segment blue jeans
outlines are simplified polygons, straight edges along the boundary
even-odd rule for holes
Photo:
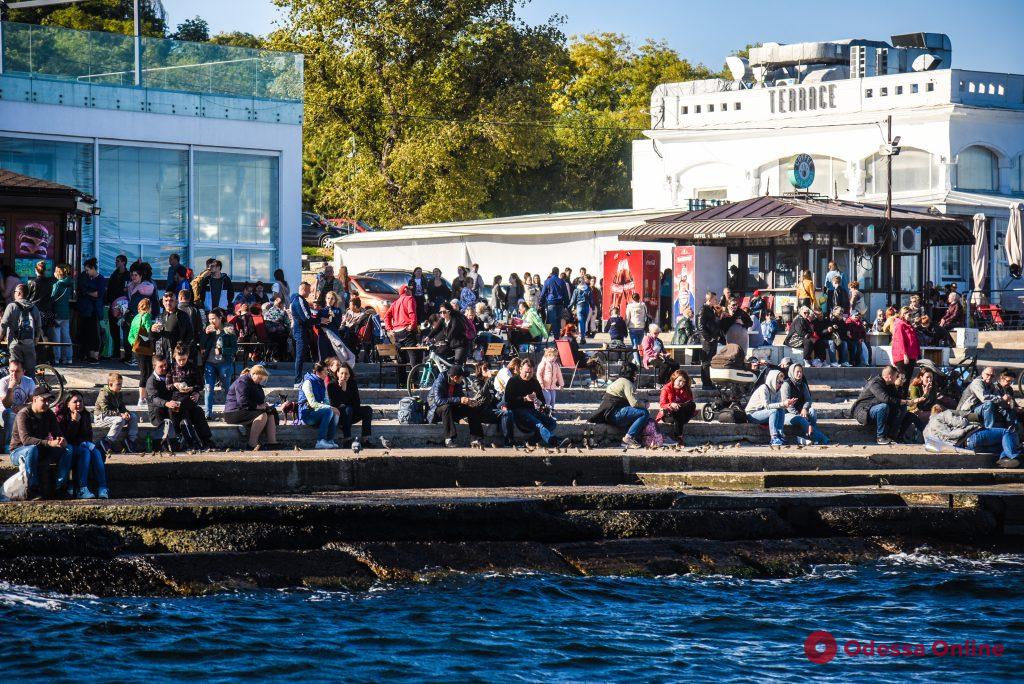
[[[546,321],[550,329],[552,335],[558,335],[560,331],[561,311],[562,307],[558,304],[546,304]]]
[[[837,344],[834,339],[828,342],[828,355],[830,363],[849,363],[849,352],[847,344],[845,341],[841,341]]]
[[[1015,430],[1011,428],[986,428],[973,433],[967,438],[966,447],[976,452],[993,450],[1002,447],[1000,458],[1005,459],[1019,458],[1021,454],[1021,445]]]
[[[868,412],[870,420],[874,420],[876,429],[876,437],[881,438],[886,436],[897,437],[901,431],[903,420],[906,415],[906,409],[902,408],[895,409],[886,404],[878,404],[871,407]]]
[[[826,437],[821,431],[817,429],[817,423],[816,412],[814,408],[809,408],[807,418],[799,414],[795,414],[787,412],[784,418],[784,424],[796,427],[799,437],[809,438],[816,442],[828,441]]]
[[[107,489],[107,481],[104,460],[102,454],[93,442],[83,442],[73,448],[75,494],[87,487],[89,474],[93,474],[98,489]]]
[[[577,306],[576,309],[577,323],[580,335],[580,343],[582,344],[586,342],[587,323],[590,315],[590,310],[589,306]]]
[[[3,423],[3,432],[2,436],[3,442],[2,446],[4,452],[9,452],[9,445],[12,437],[16,415],[15,410],[8,408],[4,408],[0,417]]]
[[[1013,426],[1015,422],[1013,418],[1005,409],[1001,404],[990,401],[982,404],[978,407],[977,412],[981,417],[985,428],[997,428],[1007,426]]]
[[[71,446],[61,447],[20,446],[10,453],[11,463],[16,466],[24,462],[29,487],[37,492],[40,485],[39,476],[39,460],[41,454],[49,458],[56,457],[57,465],[56,490],[61,493],[66,487],[72,464],[73,451]]]
[[[321,409],[307,411],[302,419],[305,425],[318,427],[318,441],[329,440],[333,440],[336,435],[339,422],[339,418],[329,406]]]
[[[537,432],[545,443],[549,445],[554,444],[555,432],[557,425],[556,420],[547,415],[543,414],[532,408],[518,408],[510,410],[513,415],[514,423]]]
[[[220,380],[226,396],[227,391],[231,383],[234,372],[234,363],[230,361],[226,361],[219,364],[210,363],[206,363],[204,368],[205,390],[205,409],[206,415],[209,419],[213,411],[214,395],[215,386],[218,379]]]
[[[303,333],[293,331],[292,333],[295,349],[294,372],[294,384],[299,384],[302,380],[303,359],[305,351],[305,337]]]
[[[69,364],[72,363],[72,351],[70,331],[70,320],[62,320],[58,319],[53,330],[54,342],[64,343],[68,343],[69,346],[58,346],[54,348],[54,358],[56,362]]]
[[[617,409],[609,415],[610,422],[618,427],[623,428],[627,428],[627,435],[637,441],[641,441],[644,428],[650,419],[650,415],[647,409],[629,406],[624,406]]]
[[[748,412],[747,415],[749,422],[760,425],[768,425],[770,435],[773,440],[784,440],[784,429],[786,417],[786,412],[781,409],[762,409],[752,412]]]

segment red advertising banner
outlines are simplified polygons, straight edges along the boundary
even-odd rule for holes
[[[678,321],[685,307],[695,312],[696,299],[694,291],[695,281],[696,258],[694,246],[676,246],[673,250],[673,311],[672,322],[673,328]]]
[[[642,300],[647,304],[649,315],[653,318],[657,317],[660,289],[660,252],[648,250],[623,250],[604,253],[602,317],[609,318],[611,307],[618,307],[622,314],[627,304],[631,301],[634,293],[640,294]]]

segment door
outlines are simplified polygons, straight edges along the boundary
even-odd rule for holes
[[[836,264],[839,271],[844,274],[847,283],[855,279],[853,270],[854,260],[854,250],[850,248],[842,248],[838,247],[832,249],[832,259]]]

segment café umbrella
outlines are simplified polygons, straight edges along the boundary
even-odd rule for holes
[[[983,289],[988,272],[988,237],[985,213],[978,213],[973,216],[973,235],[975,239],[971,255],[971,265],[974,285],[970,301],[975,304],[980,304],[983,300]]]
[[[1004,245],[1010,271],[1014,278],[1020,278],[1020,271],[1024,257],[1024,238],[1021,233],[1024,229],[1024,206],[1018,202],[1014,202],[1010,208],[1008,225]]]

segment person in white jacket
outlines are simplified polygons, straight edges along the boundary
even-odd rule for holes
[[[746,412],[749,422],[760,425],[768,425],[772,446],[785,446],[784,429],[787,409],[794,406],[798,399],[794,397],[783,401],[780,393],[784,378],[781,371],[773,370],[768,373],[765,383],[758,387],[751,396],[746,407]]]

